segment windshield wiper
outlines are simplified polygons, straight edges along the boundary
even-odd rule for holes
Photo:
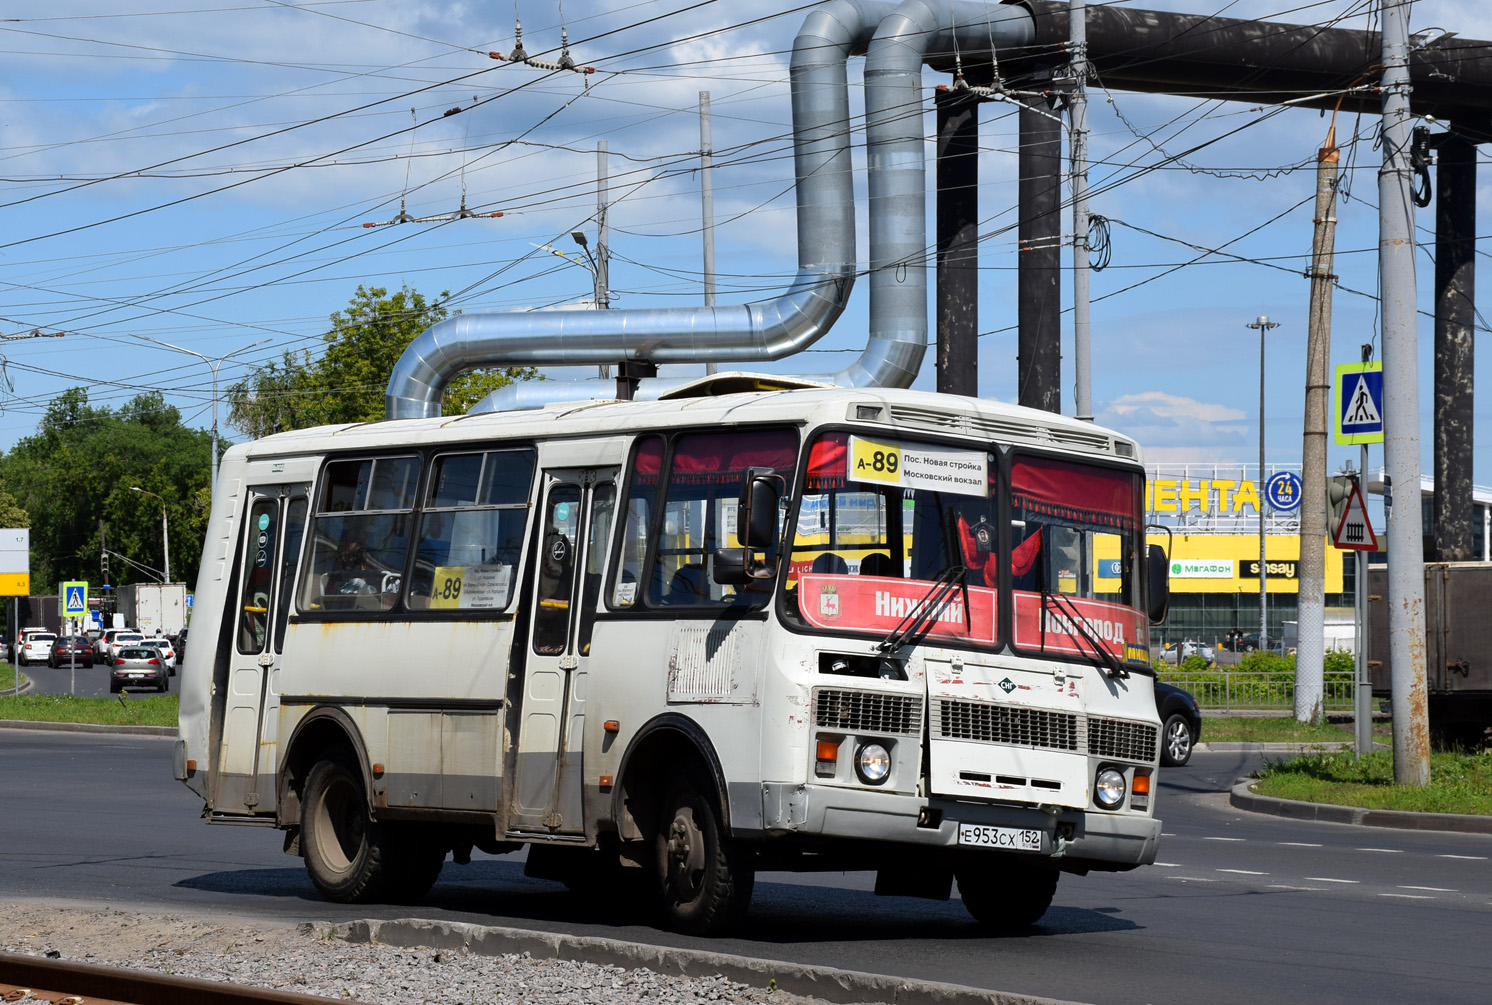
[[[882,653],[889,655],[904,645],[925,628],[942,609],[950,594],[962,585],[966,628],[972,615],[969,605],[966,579],[967,567],[956,564],[943,570],[923,598],[917,602],[897,626],[876,648]]]
[[[1089,629],[1085,620],[1070,599],[1062,595],[1043,590],[1041,595],[1043,609],[1042,628],[1042,649],[1045,650],[1045,608],[1049,600],[1061,610],[1078,635],[1092,650],[1110,678],[1128,678],[1129,671],[1096,639]]]

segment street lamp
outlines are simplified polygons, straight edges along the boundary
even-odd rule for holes
[[[133,485],[130,490],[154,497],[160,501],[162,510],[164,572],[166,584],[172,582],[169,560],[169,550],[168,527],[166,503],[163,497],[155,493]]]
[[[233,356],[271,341],[267,338],[244,346],[215,359],[195,351],[144,335],[134,336],[149,342],[195,356],[204,361],[211,369],[213,377],[213,389],[212,402],[213,414],[211,434],[210,496],[214,497],[218,471],[218,370],[222,363]]]
[[[1267,651],[1267,570],[1265,550],[1266,538],[1264,503],[1265,467],[1265,335],[1269,330],[1279,327],[1279,323],[1271,322],[1267,316],[1259,316],[1256,321],[1245,326],[1259,331],[1260,343],[1259,475],[1256,486],[1258,501],[1259,529],[1259,544],[1260,634],[1260,651]]]

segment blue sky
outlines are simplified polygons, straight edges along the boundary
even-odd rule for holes
[[[33,431],[46,402],[68,386],[87,385],[95,402],[117,404],[143,389],[160,389],[194,425],[210,424],[211,372],[201,361],[143,340],[160,339],[214,358],[268,340],[222,363],[222,387],[286,349],[317,348],[329,316],[362,284],[452,293],[450,306],[468,312],[538,308],[590,297],[590,273],[535,246],[576,252],[570,231],[594,231],[596,142],[610,145],[612,282],[618,308],[701,303],[697,92],[712,92],[719,304],[771,297],[796,271],[786,58],[805,12],[767,3],[565,3],[571,54],[595,74],[555,74],[486,57],[514,46],[513,8],[434,0],[346,0],[293,4],[269,0],[32,1],[11,7],[0,29],[0,334],[64,331],[67,337],[5,342],[0,450]],[[1234,133],[1179,162],[1103,192],[1090,207],[1112,220],[1113,261],[1093,278],[1093,394],[1098,420],[1138,437],[1152,461],[1249,460],[1258,454],[1258,335],[1245,326],[1261,313],[1282,324],[1269,337],[1265,424],[1270,462],[1299,458],[1314,157],[1328,125],[1319,113],[1115,91],[1092,90],[1093,186],[1225,133]],[[1009,401],[1015,397],[1014,269],[1015,115],[992,104],[981,110],[981,394]],[[1332,363],[1351,361],[1376,334],[1376,116],[1338,121],[1349,199],[1339,203]],[[1149,0],[1138,7],[1365,28],[1365,2]],[[864,347],[867,289],[862,281],[849,311],[811,354],[766,368],[784,372],[837,371]],[[1477,0],[1418,0],[1410,29],[1449,28],[1468,38],[1492,38],[1492,9]],[[535,55],[559,47],[561,25],[554,5],[519,2],[526,50]],[[1429,427],[1432,321],[1420,319],[1423,471],[1431,468]],[[452,214],[465,205],[501,217],[366,228],[363,223]],[[1070,316],[1064,316],[1063,407],[1072,412]],[[1429,310],[1432,264],[1428,247],[1418,255],[1421,310]],[[1492,442],[1477,442],[1475,480],[1492,484]],[[1204,246],[1238,255],[1184,266]],[[1432,241],[1433,205],[1418,215],[1422,239]],[[1484,182],[1478,233],[1485,233],[1492,204]],[[1477,399],[1476,427],[1485,431],[1492,401]],[[1330,464],[1356,457],[1356,448],[1331,447]],[[851,62],[853,106],[859,109],[859,61]],[[916,386],[933,387],[931,351]]]

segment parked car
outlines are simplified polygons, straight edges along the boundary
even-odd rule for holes
[[[1194,655],[1201,655],[1209,665],[1215,662],[1216,656],[1212,647],[1203,643],[1198,643],[1191,640],[1186,640],[1179,643],[1174,642],[1166,644],[1163,648],[1161,654],[1162,661],[1170,664],[1177,664]]]
[[[26,635],[21,648],[19,658],[19,665],[24,666],[47,661],[58,636],[49,632],[38,632]]]
[[[125,631],[121,630],[111,636],[106,635],[105,649],[106,649],[104,662],[111,664],[116,661],[121,650],[126,647],[137,646],[145,640],[143,634],[135,630]]]
[[[145,638],[140,645],[156,650],[159,654],[162,661],[167,667],[169,676],[175,676],[179,659],[174,648],[168,639],[161,637]]]
[[[88,638],[81,636],[65,636],[58,639],[53,646],[48,659],[48,667],[59,668],[75,664],[90,669],[94,664],[94,653]]]
[[[156,649],[138,645],[124,645],[115,655],[110,673],[110,693],[117,693],[130,685],[153,685],[156,691],[165,692],[169,686],[169,674]]]
[[[1161,765],[1178,768],[1188,762],[1201,733],[1201,715],[1199,706],[1191,693],[1177,686],[1157,680],[1153,683],[1157,711],[1162,723]]]

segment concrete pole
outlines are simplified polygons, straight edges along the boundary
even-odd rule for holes
[[[1091,392],[1089,250],[1088,239],[1089,221],[1086,197],[1088,180],[1086,106],[1086,77],[1088,73],[1085,0],[1070,0],[1069,11],[1073,85],[1069,105],[1071,129],[1070,150],[1070,167],[1073,207],[1073,277],[1075,405],[1075,418],[1092,421],[1093,411]]]
[[[1384,381],[1385,472],[1401,490],[1388,519],[1388,638],[1391,679],[1395,781],[1402,786],[1424,786],[1430,782],[1429,749],[1426,697],[1426,661],[1420,478],[1419,399],[1417,364],[1416,274],[1412,185],[1408,55],[1408,1],[1379,0],[1382,35],[1382,166],[1379,173],[1381,326],[1385,360]]]
[[[716,290],[713,197],[713,158],[710,109],[711,96],[709,91],[700,91],[698,95],[700,120],[702,235],[704,306],[714,306]],[[705,366],[706,375],[717,372],[717,364],[708,361]]]
[[[1018,116],[1020,143],[1018,157],[1018,367],[1018,404],[1054,412],[1061,412],[1060,369],[1060,288],[1062,232],[1060,208],[1061,184],[1061,120],[1054,115],[1048,97],[1024,98]],[[1050,74],[1041,74],[1032,81],[1032,90],[1044,91],[1050,88]]]
[[[1338,156],[1333,125],[1318,158],[1306,365],[1302,468],[1302,494],[1299,531],[1298,631],[1294,701],[1295,718],[1300,722],[1319,723],[1323,713],[1324,683],[1324,624],[1325,576],[1327,419],[1329,397],[1328,364],[1331,335],[1335,214]]]

